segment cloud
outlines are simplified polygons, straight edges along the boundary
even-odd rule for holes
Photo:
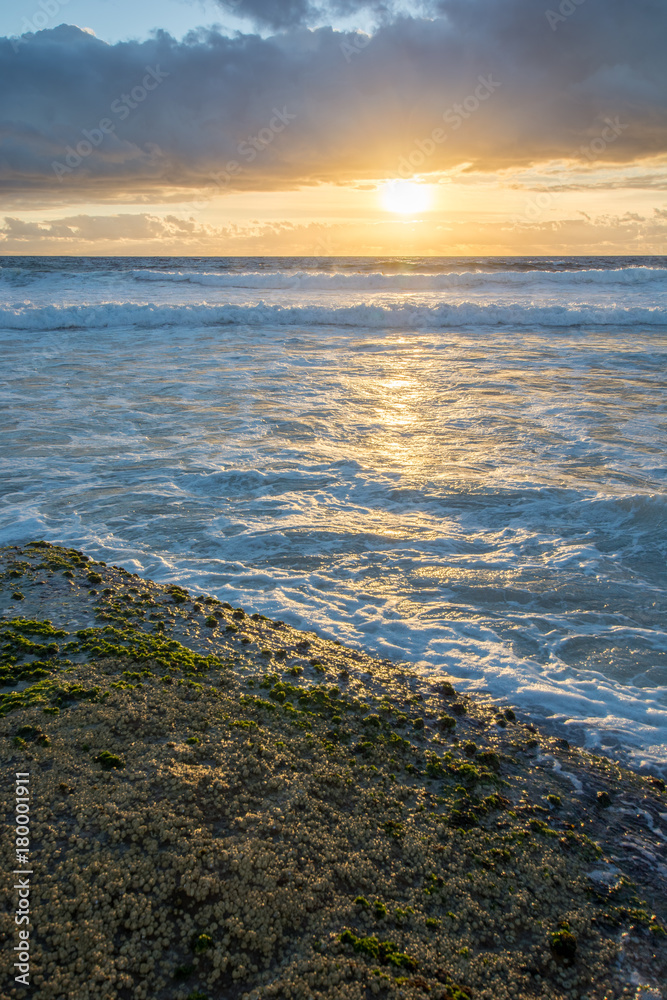
[[[241,0],[237,2],[233,0],[218,0],[221,7],[228,11],[233,11],[237,16],[250,19],[259,25],[267,26],[275,30],[309,22],[318,16],[318,9],[306,0]]]
[[[361,12],[371,12],[376,18],[385,19],[393,13],[401,9],[396,3],[386,3],[379,0],[328,0],[328,2],[313,3],[308,0],[218,0],[219,5],[227,12],[231,11],[238,17],[247,19],[262,27],[278,30],[298,26],[327,23],[338,16],[346,17]],[[408,6],[420,8],[425,4],[413,4]]]
[[[291,231],[295,228],[292,222],[279,222],[263,223],[257,220],[241,225],[216,226],[201,224],[191,217],[184,218],[173,215],[160,216],[149,213],[120,213],[113,215],[94,215],[82,214],[41,222],[27,221],[16,217],[6,216],[0,231],[0,239],[13,244],[38,241],[43,244],[60,241],[88,243],[109,243],[117,242],[126,245],[136,241],[154,243],[156,249],[173,241],[179,246],[189,242],[213,244],[221,240],[255,239]]]
[[[180,219],[174,216],[163,218],[147,214],[125,213],[111,216],[92,216],[83,214],[45,222],[33,222],[7,216],[0,233],[5,239],[17,241],[40,239],[44,240],[121,241],[144,240],[157,240],[203,234],[209,236],[218,235],[208,227],[199,227],[192,219]]]
[[[369,36],[322,27],[311,30],[296,23],[311,16],[305,0],[277,3],[243,0],[255,17],[279,19],[288,29],[271,37],[200,30],[178,41],[161,31],[148,40],[110,44],[68,25],[26,36],[22,43],[0,39],[0,91],[3,95],[0,129],[0,187],[7,196],[33,191],[43,198],[139,198],[180,189],[278,189],[325,180],[344,181],[451,169],[463,163],[482,171],[514,168],[561,158],[598,156],[608,164],[631,162],[667,151],[667,68],[662,43],[667,27],[667,6],[655,0],[638,0],[630,7],[625,0],[586,0],[552,30],[543,8],[532,0],[445,0],[427,5],[430,17],[400,15],[387,19]],[[597,153],[607,121],[620,123],[622,130]],[[380,6],[338,0],[338,12]]]
[[[318,256],[336,254],[393,254],[397,244],[406,247],[401,221],[332,224],[321,222],[298,225],[288,220],[216,227],[171,215],[162,217],[149,213],[121,213],[107,216],[81,215],[64,217],[44,223],[26,222],[16,218],[6,218],[0,229],[0,248],[4,256],[69,252],[84,255],[205,255],[252,256],[261,254]],[[662,253],[667,232],[667,209],[659,208],[647,217],[634,213],[591,217],[583,212],[573,219],[566,211],[560,219],[516,222],[472,219],[460,213],[451,213],[432,224],[415,227],[408,253],[418,255],[447,252],[455,254],[543,254]]]

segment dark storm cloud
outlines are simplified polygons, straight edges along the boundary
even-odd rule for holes
[[[330,17],[350,15],[361,12],[371,12],[375,15],[387,16],[396,5],[373,0],[332,0],[320,3],[313,3],[308,0],[218,0],[219,5],[226,11],[233,11],[237,16],[248,19],[263,27],[268,27],[275,30],[302,25],[320,23]]]
[[[199,31],[178,42],[162,32],[148,40],[109,44],[68,25],[17,40],[0,40],[0,181],[6,192],[36,190],[104,197],[151,197],[157,188],[165,196],[185,185],[220,190],[236,187],[279,188],[308,181],[386,176],[441,169],[464,163],[487,170],[577,155],[584,161],[622,162],[665,152],[667,131],[667,64],[663,51],[667,5],[647,0],[628,5],[626,0],[565,0],[544,8],[533,0],[446,0],[430,6],[431,18],[404,17],[386,21],[371,36],[295,26],[272,37]],[[271,4],[275,17],[299,18],[302,0]],[[363,5],[338,0],[338,9]],[[256,0],[254,11],[269,10]]]
[[[238,15],[252,20],[259,25],[267,26],[273,29],[279,29],[307,23],[318,15],[317,9],[307,0],[252,0],[219,0],[220,5],[223,9],[232,10]]]

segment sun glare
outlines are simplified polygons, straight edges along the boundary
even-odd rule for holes
[[[425,211],[430,207],[432,199],[430,190],[428,186],[407,180],[393,180],[385,183],[381,189],[381,202],[385,210],[396,213],[405,214],[417,214]]]

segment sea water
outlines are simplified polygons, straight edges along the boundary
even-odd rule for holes
[[[2,344],[0,543],[43,538],[81,547],[90,555],[161,581],[173,581],[392,659],[411,662],[423,673],[453,677],[458,687],[528,711],[574,738],[655,771],[664,769],[667,756],[666,518],[665,475],[667,324],[667,258],[236,258],[1,258],[0,333]]]

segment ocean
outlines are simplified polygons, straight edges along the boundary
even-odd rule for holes
[[[529,713],[569,738],[654,772],[667,770],[667,699],[665,438],[667,434],[667,258],[4,258],[0,258],[1,440],[0,544],[45,538],[82,548],[90,555],[160,581],[173,581],[394,660],[407,661],[426,674],[451,676],[458,687]]]

